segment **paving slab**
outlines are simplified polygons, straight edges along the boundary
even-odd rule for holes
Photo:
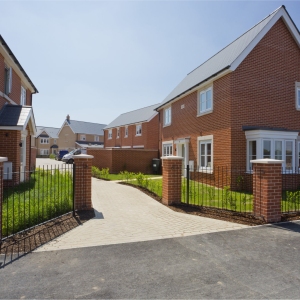
[[[137,189],[124,185],[119,184],[115,182],[105,181],[93,178],[92,181],[92,199],[95,212],[95,218],[37,249],[37,252],[106,245],[135,242],[146,241],[203,234],[215,232],[242,229],[250,226],[213,219],[176,212],[161,204]]]

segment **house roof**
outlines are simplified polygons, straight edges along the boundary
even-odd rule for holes
[[[52,138],[58,138],[58,133],[60,129],[59,128],[47,127],[41,126],[37,126],[37,132],[36,137],[42,137],[42,133],[45,131],[51,139]]]
[[[64,123],[64,125],[66,121],[74,133],[91,134],[100,135],[104,135],[104,134],[103,130],[106,125],[107,124],[101,124],[88,122],[72,120],[70,119],[66,119]]]
[[[29,121],[30,121],[30,128],[31,130],[35,135],[36,131],[35,121],[34,119],[33,110],[31,106],[13,105],[9,104],[5,104],[0,111],[0,125],[1,129],[16,130],[25,130]]]
[[[13,61],[17,66],[21,72],[27,80],[31,86],[34,91],[34,93],[38,93],[38,92],[37,88],[36,88],[31,80],[21,65],[11,50],[1,35],[0,36],[0,43],[5,50],[6,52]]]
[[[142,108],[119,115],[119,116],[103,129],[107,129],[126,125],[138,123],[146,122],[153,118],[157,113],[154,109],[160,104],[157,104]]]
[[[300,47],[300,38],[299,31],[287,12],[284,6],[281,6],[257,24],[234,41],[220,51],[188,74],[175,88],[160,104],[157,108],[158,109],[175,99],[212,79],[219,75],[220,76],[227,71],[234,71],[276,22],[282,17],[285,23]]]

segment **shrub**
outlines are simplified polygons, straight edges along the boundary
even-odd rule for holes
[[[119,174],[121,175],[122,180],[126,180],[126,182],[131,181],[135,174],[132,172],[125,171],[121,171]]]
[[[51,153],[49,156],[50,159],[55,159],[56,156],[54,156],[56,155]]]

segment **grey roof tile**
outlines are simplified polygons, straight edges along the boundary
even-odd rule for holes
[[[150,106],[142,108],[119,115],[118,117],[105,127],[105,129],[117,127],[132,124],[144,122],[148,121],[150,118],[157,114],[155,110],[155,108],[160,104],[155,104]]]
[[[276,14],[279,10],[283,8],[283,6],[276,10],[264,19],[257,24],[234,41],[220,51],[188,74],[175,88],[160,104],[159,107],[171,101],[179,96],[184,93],[205,81],[229,67],[242,53],[247,47],[271,20]]]
[[[41,136],[42,132],[46,132],[50,138],[58,138],[58,133],[60,129],[59,128],[47,127],[41,126],[37,126],[37,132],[36,137],[37,137]]]
[[[28,116],[32,110],[32,107],[28,106],[15,105],[5,104],[0,111],[0,126],[24,126],[28,117]]]
[[[104,135],[104,134],[103,130],[106,125],[107,124],[101,124],[88,122],[72,120],[70,119],[71,120],[66,120],[73,131],[74,133],[91,134],[100,135]]]

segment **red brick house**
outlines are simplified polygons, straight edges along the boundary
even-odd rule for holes
[[[290,171],[299,168],[300,152],[300,38],[299,31],[283,5],[275,11],[215,55],[188,74],[157,108],[160,115],[159,143],[161,156],[176,155],[184,157],[184,164],[194,165],[197,171],[211,173],[214,167],[225,166],[250,170],[251,166],[250,160],[265,158],[281,159],[285,161],[283,168]]]
[[[158,105],[157,104],[146,107],[125,113],[119,116],[104,128],[104,148],[121,148],[146,149],[158,150],[158,142],[159,116],[155,109]]]
[[[0,70],[2,70],[0,73],[0,156],[9,158],[5,168],[11,167],[13,171],[28,170],[35,165],[35,154],[31,153],[35,150],[31,148],[31,136],[35,136],[36,128],[32,105],[32,95],[39,92],[38,91],[21,65],[4,40],[0,34]],[[24,181],[24,173],[20,172],[20,180]]]

